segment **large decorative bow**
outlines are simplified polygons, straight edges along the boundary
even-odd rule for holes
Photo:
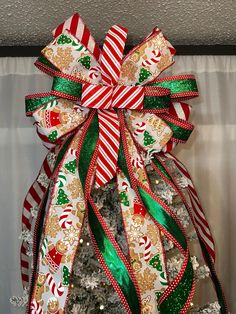
[[[47,311],[48,301],[52,299],[56,308],[64,310],[69,290],[69,279],[86,211],[92,240],[98,258],[104,270],[118,294],[125,308],[127,313],[156,313],[158,305],[161,313],[185,313],[190,303],[194,288],[194,281],[192,267],[186,237],[178,220],[166,204],[153,193],[145,169],[145,162],[148,158],[154,169],[164,177],[170,185],[175,186],[164,164],[165,158],[173,158],[188,182],[190,199],[192,203],[194,223],[209,263],[213,270],[214,245],[209,228],[190,177],[185,168],[168,152],[179,142],[185,143],[194,127],[187,121],[189,114],[189,106],[181,101],[198,95],[195,79],[192,75],[183,75],[158,79],[159,74],[173,63],[173,57],[175,50],[157,27],[143,41],[123,58],[123,53],[128,30],[120,26],[112,26],[105,39],[102,53],[79,15],[76,14],[56,28],[53,41],[45,48],[35,64],[40,69],[54,78],[51,92],[26,97],[26,114],[34,117],[38,134],[50,151],[42,166],[39,175],[26,196],[22,218],[24,231],[33,230],[34,269],[31,276],[32,286],[30,313],[40,313]],[[124,255],[114,238],[91,195],[94,185],[98,188],[110,181],[116,175],[121,208],[132,263]],[[164,259],[164,253],[160,245],[160,230],[172,241],[184,256],[184,261],[180,273],[170,285],[167,280]],[[29,280],[29,259],[26,246],[23,242],[21,253],[22,279],[26,285]],[[143,276],[148,272],[155,288],[150,291],[142,288]],[[132,230],[138,223],[141,227],[142,238],[135,240]],[[150,261],[150,255],[159,258],[160,266],[157,271]],[[156,236],[156,244],[148,243],[148,232],[152,229]],[[141,245],[151,247],[149,255],[139,255]],[[39,247],[39,230],[44,216],[44,227]],[[130,212],[142,219],[134,221],[130,216]],[[149,312],[146,307],[147,299],[152,306]]]

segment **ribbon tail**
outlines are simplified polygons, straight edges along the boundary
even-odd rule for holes
[[[221,284],[216,274],[214,262],[215,258],[214,241],[208,224],[203,210],[201,206],[199,198],[193,183],[190,175],[185,166],[173,155],[169,153],[165,153],[158,157],[157,154],[153,160],[154,166],[160,175],[166,178],[166,180],[169,184],[173,184],[177,189],[178,193],[182,199],[188,209],[191,219],[197,233],[205,261],[210,270],[212,279],[221,309],[222,314],[228,313],[228,308]],[[188,183],[187,191],[188,195],[187,199],[181,191],[181,188],[175,180],[167,166],[166,163],[167,160],[172,160],[176,166],[178,170]],[[204,224],[199,222],[199,218],[200,216],[202,221],[204,218]]]
[[[139,197],[139,198],[158,227],[176,246],[184,256],[184,261],[178,275],[165,291],[159,300],[159,308],[161,313],[166,313],[170,311],[173,313],[186,313],[193,296],[195,288],[194,278],[192,264],[189,254],[189,250],[187,244],[186,235],[177,218],[164,202],[155,195],[151,190],[148,184],[145,184],[134,176],[134,171],[132,171],[131,158],[128,147],[127,133],[123,133],[125,129],[123,116],[121,112],[119,116],[121,125],[122,144],[120,150],[118,162],[121,169],[129,180],[131,185]],[[177,305],[176,299],[180,300]]]
[[[138,288],[133,272],[126,258],[114,238],[99,211],[93,201],[91,197],[89,197],[88,204],[88,219],[91,236],[93,244],[97,257],[105,272],[108,278],[112,284],[125,308],[127,313],[131,314],[140,313],[140,300]]]
[[[94,169],[97,157],[99,145],[98,132],[99,124],[97,114],[94,118],[86,132],[80,152],[79,163],[79,172],[85,196],[87,202],[88,218],[89,227],[94,248],[97,256],[105,273],[116,291],[128,313],[140,313],[139,303],[139,292],[131,269],[124,255],[115,240],[99,211],[90,194],[92,188],[94,173]]]
[[[120,138],[120,129],[119,122],[117,114],[115,110],[98,110],[99,130],[99,140],[97,161],[96,170],[95,183],[96,187],[99,187],[110,181],[116,174],[116,170],[117,164],[118,154]]]
[[[201,238],[207,248],[209,254],[214,262],[215,258],[215,247],[213,238],[210,229],[209,225],[206,218],[197,193],[191,177],[186,168],[175,156],[169,153],[167,153],[159,158],[159,161],[164,160],[171,159],[174,163],[181,175],[185,179],[187,186],[187,192],[189,197],[190,203],[188,203],[188,207],[192,208],[192,214],[194,222],[200,238]],[[176,182],[177,187],[179,182]],[[165,165],[165,163],[162,164]]]
[[[53,148],[47,155],[44,161],[37,177],[27,193],[23,204],[22,217],[22,233],[30,232],[28,233],[34,233],[36,222],[40,213],[42,205],[47,193],[50,180],[56,160],[55,148]],[[27,243],[23,241],[21,248],[21,273],[23,286],[28,285],[29,281],[30,258],[27,254]],[[44,178],[44,182],[42,181]]]
[[[62,147],[58,155],[54,168],[53,182],[51,186],[52,190],[50,197],[45,205],[45,212],[43,236],[41,240],[35,237],[34,242],[40,244],[38,250],[37,264],[34,268],[34,281],[30,300],[29,307],[39,304],[44,312],[47,308],[47,301],[50,296],[59,298],[59,306],[62,310],[65,308],[69,291],[69,278],[71,271],[75,254],[76,254],[85,213],[85,203],[81,181],[76,172],[79,153],[84,137],[93,117],[95,112],[93,111],[83,126],[77,133],[70,136]],[[43,280],[43,285],[49,285],[46,290],[46,286],[41,298],[42,300],[38,304],[37,293],[37,287]],[[65,268],[68,274],[66,280],[62,275]]]

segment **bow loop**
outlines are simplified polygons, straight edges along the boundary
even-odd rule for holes
[[[55,99],[48,102],[44,105],[35,111],[32,116],[35,120],[37,126],[37,130],[38,134],[44,142],[49,143],[57,143],[59,139],[63,138],[66,135],[79,127],[86,119],[88,115],[89,109],[82,107],[75,103],[67,100],[59,99]]]
[[[122,58],[128,32],[128,30],[118,25],[113,25],[110,29],[107,34],[104,42],[103,47],[100,63],[102,76],[102,80],[105,85],[116,85],[120,75],[121,65]]]
[[[42,53],[45,57],[56,69],[65,74],[67,74],[79,79],[85,82],[89,82],[93,84],[101,84],[102,81],[100,69],[100,65],[94,56],[87,47],[82,44],[69,30],[64,30],[61,34],[50,43],[47,47],[42,50]]]
[[[144,41],[128,53],[123,60],[122,64],[120,77],[119,80],[119,84],[124,85],[144,85],[154,80],[163,71],[168,67],[173,64],[173,57],[175,53],[175,49],[174,48],[163,35],[161,31],[157,28],[154,28],[153,32],[146,37]]]

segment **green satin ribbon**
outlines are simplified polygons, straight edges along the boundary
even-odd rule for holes
[[[100,252],[106,264],[112,275],[118,284],[125,297],[128,304],[133,314],[140,313],[139,303],[138,298],[137,292],[134,284],[127,269],[122,260],[119,256],[114,246],[110,240],[107,236],[94,211],[92,206],[88,201],[88,218],[92,233]],[[94,153],[98,138],[98,129],[99,129],[97,113],[96,113],[93,118],[89,126],[85,136],[83,142],[80,153],[79,164],[79,174],[80,178],[85,194],[89,191],[85,191],[85,187],[86,179],[89,167]]]
[[[154,158],[153,157],[152,161],[155,165],[160,171],[169,181],[173,182],[171,177],[168,172],[167,172],[165,168],[158,159]]]
[[[54,167],[53,172],[54,172],[59,164],[62,160],[65,155],[65,153],[66,153],[69,146],[71,142],[74,137],[74,134],[71,136],[66,140],[58,154]]]
[[[169,313],[178,314],[184,306],[187,301],[192,289],[194,275],[191,260],[189,255],[188,257],[187,266],[181,279],[175,289],[171,293],[159,306],[160,313]],[[175,221],[170,214],[145,191],[142,188],[138,187],[139,193],[144,204],[146,208],[151,215],[165,230],[169,232],[182,247],[185,251],[187,248],[187,243],[184,235],[179,227]]]
[[[96,113],[93,118],[88,128],[85,136],[83,142],[80,152],[79,165],[78,164],[79,170],[79,174],[81,182],[82,185],[85,192],[89,192],[85,190],[85,186],[87,174],[91,160],[95,150],[99,135],[99,126],[97,113]]]
[[[135,286],[126,267],[123,262],[118,255],[116,250],[112,243],[106,235],[102,226],[93,210],[92,206],[88,203],[88,218],[90,226],[100,253],[105,261],[106,264],[115,279],[119,285],[129,305],[130,309],[133,314],[139,314],[140,310],[137,293]]]
[[[60,77],[55,76],[53,80],[52,90],[55,91],[59,92],[63,94],[75,97],[81,98],[82,92],[82,84],[80,83],[67,78],[62,77],[58,76]]]
[[[154,83],[148,84],[148,86],[156,86],[170,89],[172,95],[173,94],[177,94],[189,92],[198,92],[197,84],[195,79],[175,79],[177,80],[172,79],[174,80],[156,82]]]
[[[156,201],[145,191],[140,187],[138,187],[139,193],[145,207],[151,215],[166,231],[172,235],[185,251],[187,247],[187,243],[184,235],[176,222],[168,212]]]

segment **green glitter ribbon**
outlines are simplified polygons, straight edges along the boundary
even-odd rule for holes
[[[82,84],[71,79],[66,78],[58,76],[55,76],[53,80],[52,91],[55,91],[65,95],[65,98],[69,98],[67,97],[70,96],[78,98],[78,99],[81,98],[82,92]]]
[[[36,97],[38,96],[31,98],[26,98],[25,101],[25,106],[26,114],[29,115],[34,111],[41,107],[42,106],[55,99],[56,99],[56,97],[52,95],[48,95],[46,96],[42,96]]]
[[[184,79],[180,79],[166,80],[167,81],[161,80],[147,85],[149,86],[153,86],[166,88],[170,89],[170,93],[175,96],[174,97],[174,98],[178,97],[178,94],[189,93],[193,93],[197,95],[198,90],[197,87],[196,80],[193,78],[188,78]]]
[[[185,128],[179,125],[172,122],[168,121],[168,119],[163,118],[163,119],[168,125],[171,129],[173,133],[173,135],[172,135],[174,139],[179,140],[183,142],[186,142],[191,134],[193,130],[193,128],[191,129]]]

